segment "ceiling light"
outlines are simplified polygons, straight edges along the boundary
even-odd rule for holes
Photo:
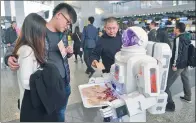
[[[95,13],[99,15],[105,12],[100,8],[95,8]]]
[[[77,2],[75,1],[66,1],[66,3],[71,4]]]
[[[122,1],[109,1],[110,4],[121,2]]]

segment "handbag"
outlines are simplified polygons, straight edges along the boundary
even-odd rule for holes
[[[80,42],[81,42],[81,40],[78,34],[76,33],[77,36]],[[80,48],[80,52],[83,53],[83,52]]]
[[[81,43],[81,40],[78,34],[76,33],[77,36]]]

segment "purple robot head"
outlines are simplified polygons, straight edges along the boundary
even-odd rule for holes
[[[144,48],[145,47],[148,40],[147,33],[140,27],[132,26],[134,27],[129,27],[128,29],[123,32],[122,37],[122,42],[124,47],[135,46],[133,45],[143,46],[144,44]]]

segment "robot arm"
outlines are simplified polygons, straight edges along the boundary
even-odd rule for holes
[[[108,117],[113,117],[111,118],[116,119],[121,118],[123,122],[129,122],[130,117],[131,117],[139,113],[141,113],[145,111],[149,108],[156,104],[157,103],[157,99],[158,98],[154,97],[145,98],[145,96],[137,91],[134,92],[126,96],[123,96],[122,99],[117,99],[113,101],[108,103],[108,107],[104,109],[100,109],[101,116],[105,118]],[[128,115],[128,120],[127,118]]]

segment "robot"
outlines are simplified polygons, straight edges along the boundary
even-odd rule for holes
[[[165,111],[167,100],[167,95],[165,92],[170,61],[171,55],[171,51],[169,45],[164,43],[156,43],[149,41],[147,34],[143,29],[139,27],[134,26],[130,27],[123,33],[122,38],[123,45],[121,50],[115,56],[115,63],[111,67],[110,74],[104,74],[102,78],[108,79],[107,80],[120,96],[120,98],[113,101],[107,103],[108,107],[100,110],[101,116],[105,118],[110,117],[111,122],[146,122],[146,111],[152,114],[161,114],[165,113]]]

